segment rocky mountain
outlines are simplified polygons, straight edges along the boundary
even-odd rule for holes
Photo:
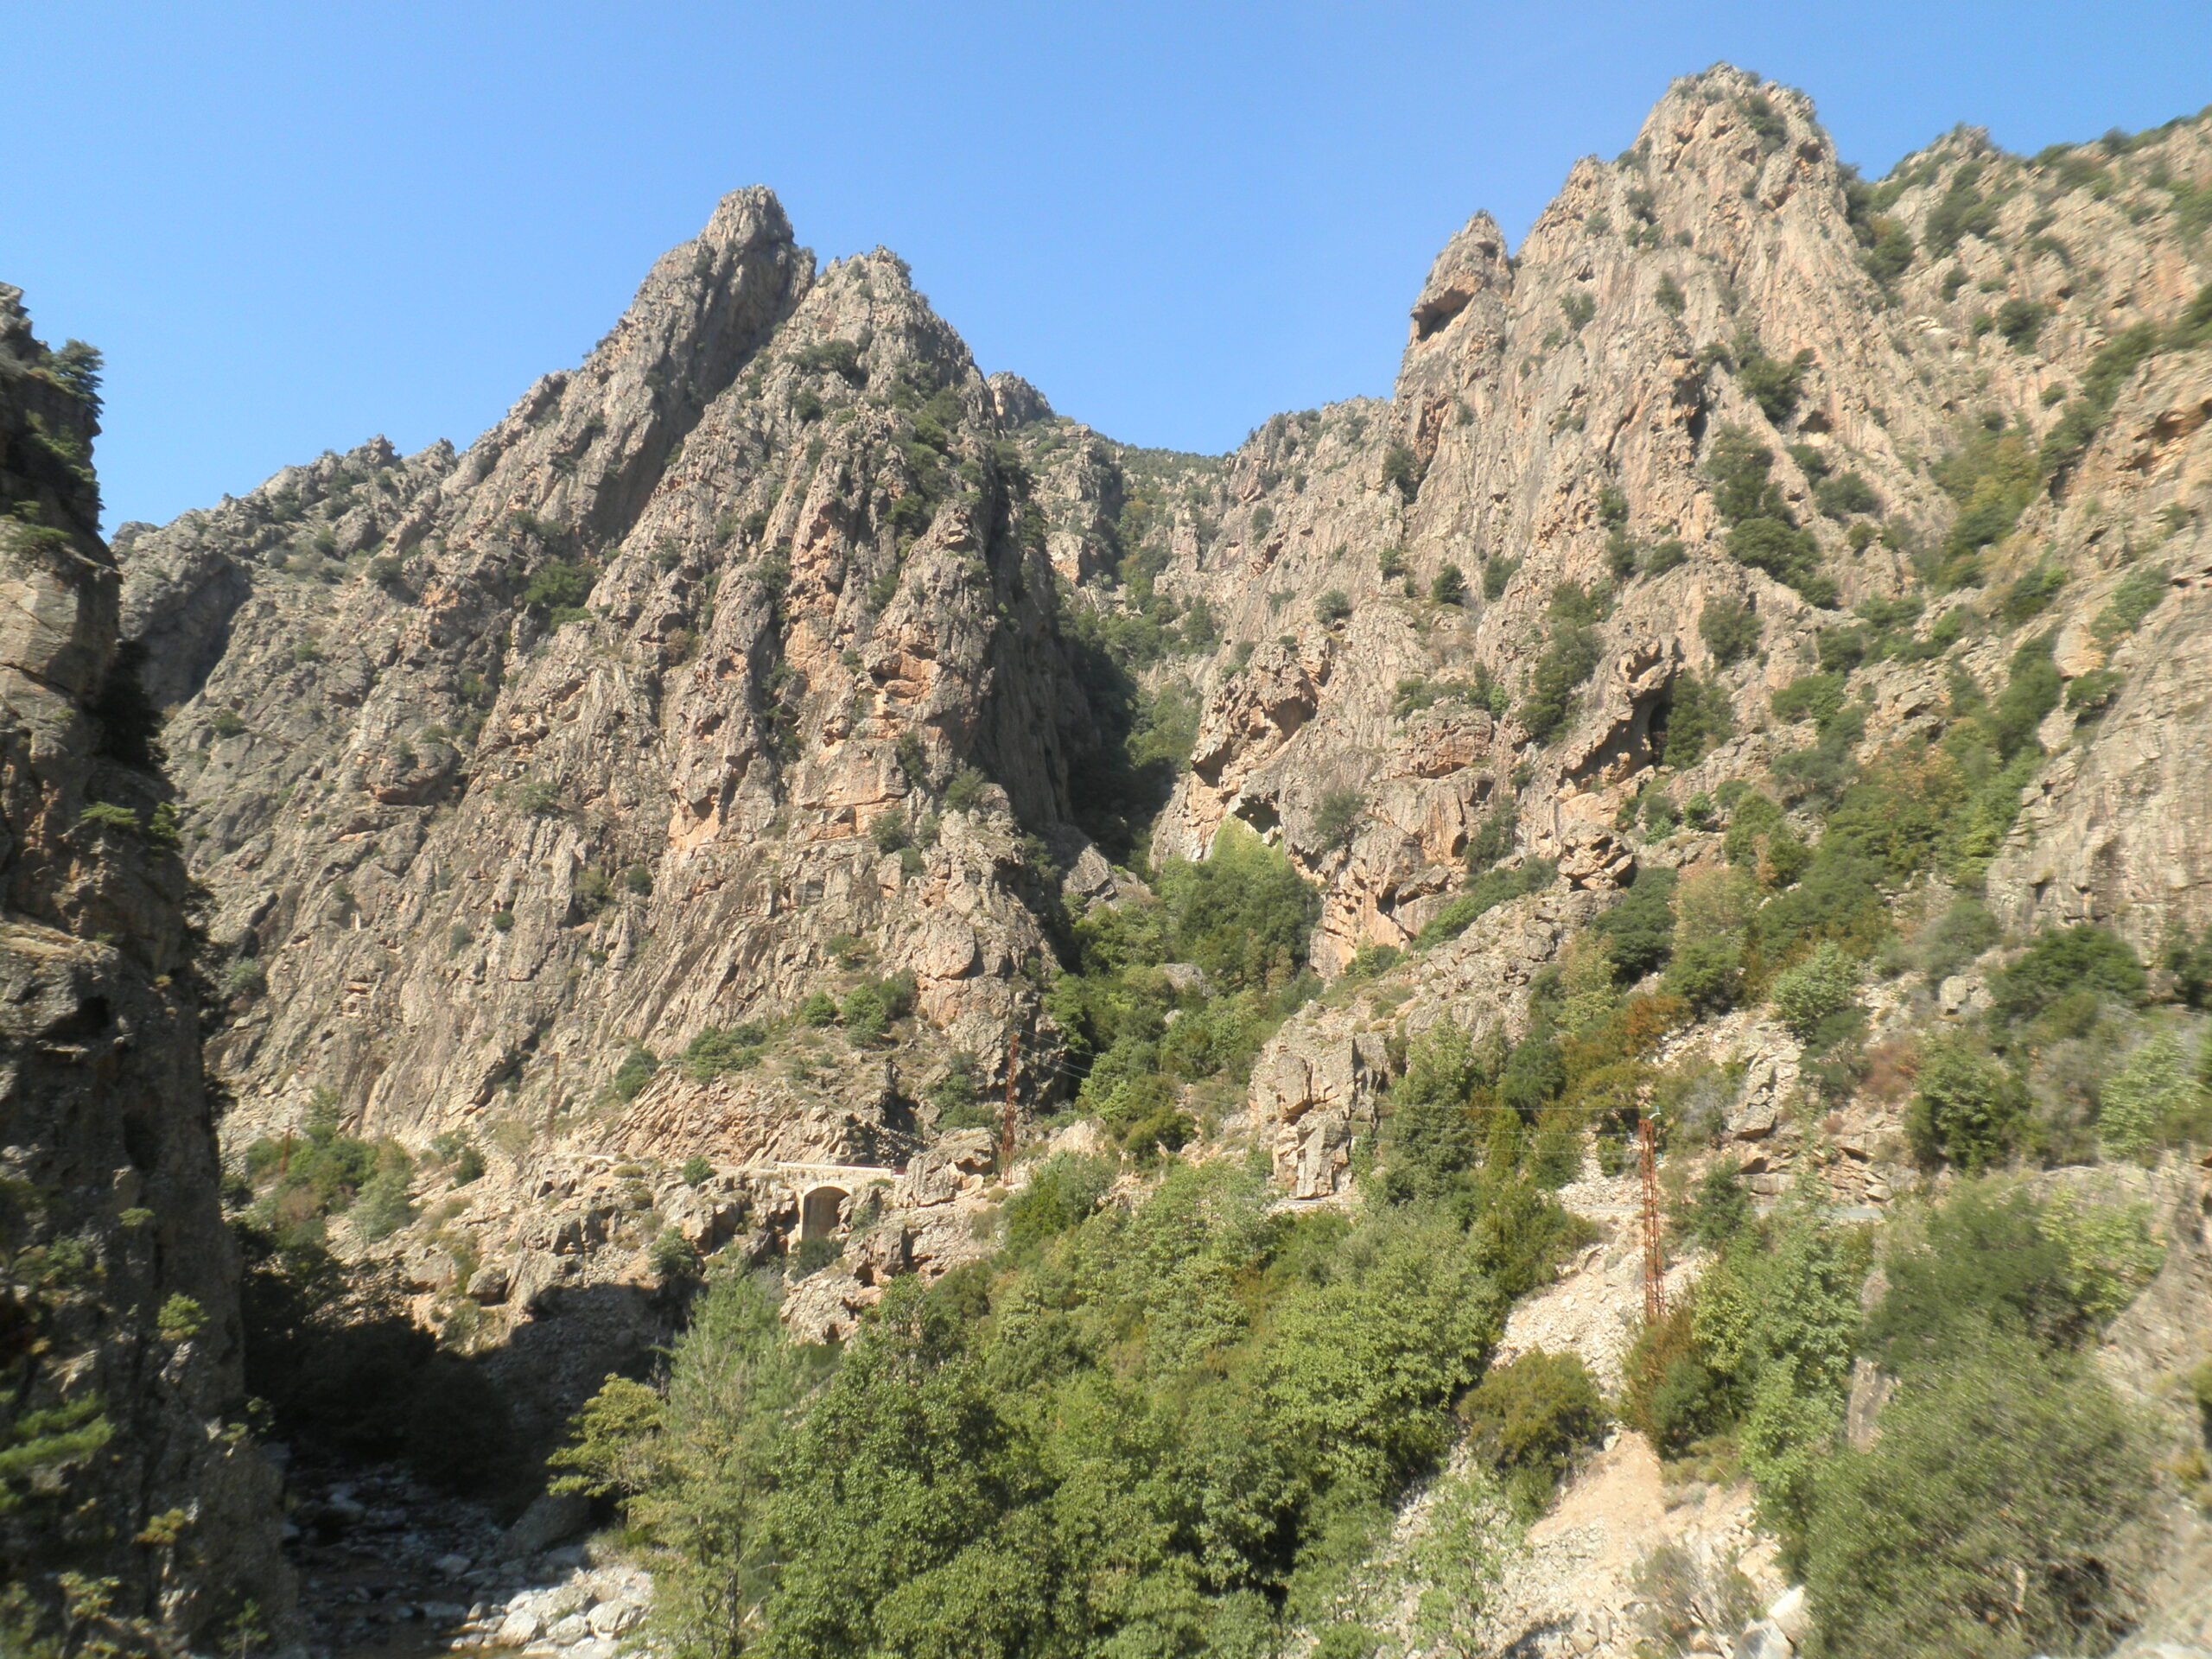
[[[1264,1166],[1279,1215],[1306,1220],[1435,1198],[1408,1173],[1423,1157],[1536,1182],[1595,1240],[1504,1318],[1497,1357],[1572,1351],[1617,1399],[1637,1396],[1639,1203],[1621,1173],[1642,1115],[1669,1124],[1676,1298],[1735,1269],[1684,1193],[1711,1178],[1769,1217],[1806,1204],[1909,1251],[1919,1205],[1997,1162],[2038,1168],[2037,1204],[2157,1207],[2164,1273],[2111,1265],[2104,1365],[2202,1465],[2170,1381],[2206,1361],[2197,1279],[2206,1193],[2196,1076],[2212,918],[2208,479],[2212,479],[2212,121],[2017,157],[1960,130],[1869,182],[1840,161],[1802,94],[1724,67],[1675,84],[1620,157],[1581,162],[1517,250],[1481,214],[1447,244],[1415,298],[1394,394],[1270,419],[1221,459],[1131,448],[1060,416],[1013,376],[986,377],[888,251],[817,266],[765,190],[728,197],[577,370],[545,376],[469,449],[332,454],[174,524],[118,531],[121,629],[162,711],[184,860],[205,892],[233,1197],[272,1250],[327,1249],[545,1433],[680,1324],[702,1260],[781,1268],[787,1331],[849,1338],[897,1287],[999,1252],[1077,1166],[1134,1205],[1166,1165]],[[1651,1423],[1550,1521],[1545,1572],[1505,1597],[1534,1651],[1630,1651],[1655,1592],[1624,1536],[1575,1554],[1612,1489],[1703,1573],[1776,1592],[1805,1561],[1805,1476],[1732,1466],[1694,1514],[1662,1502]],[[1889,1372],[1847,1353],[1807,1420],[1874,1421]],[[1409,1141],[1438,1075],[1456,1078],[1460,1127]],[[2143,1129],[2119,1128],[2129,1066],[2164,1080]],[[2176,1497],[2164,1583],[2204,1547]],[[1697,1591],[1697,1629],[1731,1636],[1740,1597]],[[2108,994],[2062,1020],[2038,974]],[[1578,1599],[1573,1562],[1603,1556],[1606,1590]],[[1393,1485],[1405,1550],[1431,1524]],[[1815,1567],[1813,1618],[1841,1601]]]
[[[99,497],[89,459],[98,425],[99,357],[77,344],[53,352],[33,336],[19,289],[0,287],[0,1357],[8,1381],[0,1400],[0,1646],[22,1652],[40,1617],[60,1605],[76,1639],[136,1652],[143,1641],[281,1630],[290,1611],[291,1580],[277,1553],[276,1477],[247,1438],[237,1253],[219,1204],[213,1088],[202,1072],[194,892],[177,848],[175,801],[159,772],[155,718],[118,635],[120,576],[98,532]]]

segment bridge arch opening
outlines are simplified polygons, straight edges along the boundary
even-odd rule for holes
[[[832,1237],[838,1230],[842,1207],[849,1195],[846,1190],[837,1185],[825,1184],[809,1190],[802,1198],[800,1236],[802,1240]]]

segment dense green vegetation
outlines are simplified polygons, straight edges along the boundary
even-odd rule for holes
[[[1281,1019],[1319,988],[1304,965],[1307,938],[1319,913],[1319,899],[1278,851],[1233,823],[1218,834],[1212,855],[1202,863],[1166,861],[1154,874],[1158,904],[1103,909],[1074,926],[1074,970],[1058,976],[1046,996],[1046,1008],[1069,1039],[1069,1064],[1080,1077],[1077,1109],[1096,1115],[1121,1144],[1142,1157],[1181,1146],[1198,1127],[1182,1103],[1184,1084],[1205,1084],[1224,1104],[1240,1090],[1258,1047]],[[1162,971],[1170,963],[1188,964],[1199,977]]]
[[[623,1497],[627,1529],[658,1570],[658,1618],[676,1654],[1271,1654],[1290,1624],[1327,1618],[1333,1597],[1389,1525],[1392,1502],[1438,1463],[1459,1433],[1451,1407],[1480,1377],[1507,1299],[1543,1268],[1546,1205],[1521,1177],[1468,1179],[1357,1217],[1276,1214],[1262,1173],[1231,1165],[1177,1166],[1141,1201],[1104,1202],[1107,1171],[1066,1158],[1045,1166],[1009,1207],[1002,1255],[925,1287],[902,1281],[841,1356],[782,1342],[772,1290],[741,1274],[716,1277],[675,1355],[666,1393],[612,1382],[580,1420],[568,1464],[588,1487]],[[1572,1371],[1518,1368],[1466,1405],[1498,1466],[1542,1480],[1595,1431],[1595,1397]]]
[[[1822,1625],[1826,1656],[2102,1651],[2125,1630],[2144,1562],[2130,1532],[2141,1525],[2151,1454],[2147,1429],[2098,1376],[2085,1351],[2109,1316],[2158,1262],[2139,1212],[2107,1211],[2119,1224],[1999,1188],[1967,1186],[1891,1247],[1885,1264],[1891,1287],[1865,1328],[1862,1345],[1901,1380],[1878,1440],[1869,1450],[1840,1449],[1810,1482],[1802,1530],[1793,1535]]]
[[[1630,1365],[1629,1415],[1672,1452],[1738,1459],[1758,1484],[1763,1514],[1812,1590],[1824,1656],[2082,1651],[2085,1638],[2117,1639],[2140,1567],[2126,1541],[2148,1470],[2148,1436],[2083,1362],[2083,1346],[2158,1264],[2141,1211],[2078,1211],[2000,1187],[1971,1185],[1902,1231],[1883,1262],[1889,1290],[1863,1321],[1856,1294],[1868,1245],[1796,1203],[1762,1222],[1738,1217],[1695,1292],[1640,1338]],[[1853,1359],[1864,1352],[1901,1381],[1870,1450],[1841,1444],[1841,1415]]]
[[[1573,709],[1575,692],[1597,667],[1600,654],[1596,625],[1601,614],[1598,604],[1583,588],[1563,582],[1554,590],[1548,609],[1549,634],[1546,647],[1535,667],[1520,710],[1521,723],[1536,742],[1547,742],[1560,731]]]
[[[1821,572],[1818,545],[1811,532],[1800,526],[1772,478],[1773,454],[1745,429],[1730,425],[1718,429],[1709,448],[1706,467],[1716,490],[1716,507],[1726,529],[1727,550],[1738,563],[1764,571],[1800,592],[1816,605],[1834,606],[1837,596],[1834,581]]]
[[[246,1176],[256,1193],[251,1219],[285,1247],[321,1241],[327,1217],[350,1214],[356,1234],[371,1242],[385,1237],[411,1219],[414,1211],[409,1195],[414,1173],[413,1160],[395,1141],[370,1141],[341,1133],[336,1099],[320,1092],[311,1105],[302,1135],[257,1139],[245,1153]]]

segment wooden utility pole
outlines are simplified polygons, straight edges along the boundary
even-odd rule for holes
[[[1016,1071],[1019,1051],[1019,1030],[1010,1033],[999,1152],[999,1166],[1001,1174],[1010,1169],[1014,1155],[1017,1118]]]
[[[1638,1113],[1638,1147],[1643,1189],[1643,1279],[1645,1318],[1648,1325],[1656,1325],[1664,1314],[1663,1278],[1664,1271],[1657,1179],[1655,1126],[1650,1116]]]

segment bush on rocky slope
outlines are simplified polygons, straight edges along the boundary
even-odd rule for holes
[[[1057,1194],[995,1271],[964,1269],[927,1288],[902,1280],[820,1382],[830,1360],[776,1341],[772,1300],[742,1274],[717,1279],[677,1353],[664,1397],[616,1380],[581,1417],[569,1462],[591,1487],[624,1498],[628,1527],[659,1568],[658,1619],[678,1654],[727,1654],[747,1628],[779,1653],[938,1652],[984,1637],[1001,1651],[1164,1650],[1270,1652],[1287,1624],[1314,1615],[1388,1523],[1389,1502],[1452,1444],[1451,1401],[1479,1375],[1505,1299],[1503,1280],[1526,1274],[1497,1257],[1497,1198],[1464,1218],[1422,1203],[1360,1218],[1272,1214],[1261,1178],[1219,1163],[1173,1170],[1149,1197],[1117,1204],[1067,1166],[1042,1173],[1032,1192]],[[1514,1409],[1510,1459],[1542,1467],[1587,1433],[1594,1397],[1564,1397],[1533,1417]]]
[[[1143,1158],[1181,1146],[1197,1128],[1179,1097],[1184,1085],[1214,1083],[1239,1089],[1265,1037],[1317,988],[1303,965],[1307,939],[1319,910],[1318,897],[1281,854],[1238,826],[1225,826],[1205,861],[1166,861],[1155,874],[1158,904],[1103,908],[1074,926],[1075,965],[1055,979],[1045,1003],[1069,1044],[1070,1064],[1079,1077],[1077,1108],[1097,1115],[1121,1146]]]
[[[2132,1622],[2146,1567],[2144,1496],[2151,1479],[2150,1427],[2100,1379],[2085,1351],[2114,1307],[2157,1266],[2139,1217],[2124,1217],[2123,1230],[2082,1228],[2079,1214],[2000,1187],[1968,1186],[1935,1210],[1887,1252],[1888,1289],[1866,1326],[1865,1344],[1900,1382],[1871,1449],[1840,1448],[1814,1477],[1798,1544],[1821,1630],[1820,1653],[1838,1656],[2104,1650]]]

